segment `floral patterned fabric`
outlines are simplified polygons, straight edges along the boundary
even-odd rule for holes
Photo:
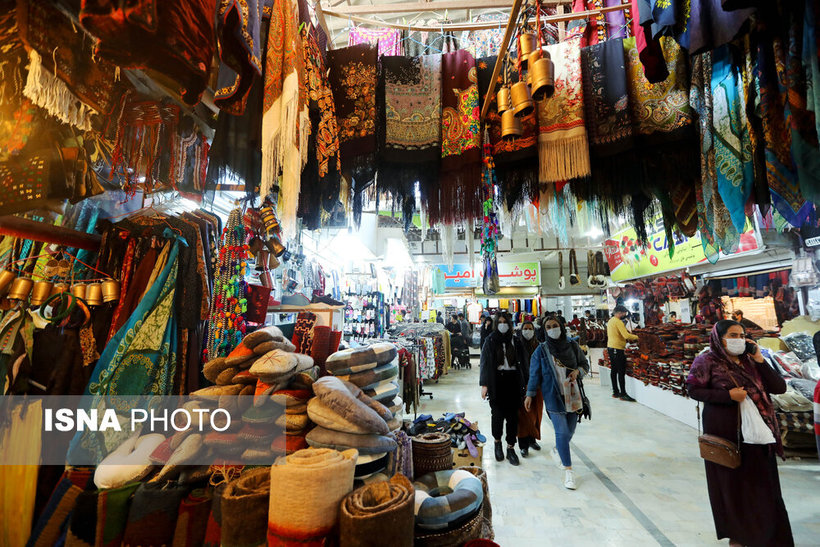
[[[583,63],[582,68],[586,125],[591,148],[594,154],[606,155],[618,152],[632,146],[632,129],[629,106],[623,42],[620,38],[611,40],[581,49]]]
[[[348,45],[351,46],[361,44],[377,45],[379,56],[398,56],[403,54],[401,44],[401,30],[389,28],[379,29],[373,29],[361,26],[352,28],[349,32]]]

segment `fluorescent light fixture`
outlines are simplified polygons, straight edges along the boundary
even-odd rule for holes
[[[599,227],[595,226],[596,227],[592,227],[589,231],[587,231],[585,235],[589,238],[597,238],[603,235],[604,235],[604,233]]]

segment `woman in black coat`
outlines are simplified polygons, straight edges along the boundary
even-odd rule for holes
[[[518,412],[521,405],[524,385],[524,367],[529,365],[521,363],[513,343],[512,323],[508,314],[501,313],[496,318],[493,331],[483,343],[480,360],[480,378],[481,394],[483,399],[490,398],[492,434],[495,440],[495,456],[497,461],[501,461],[505,458],[502,443],[503,428],[506,421],[507,460],[513,465],[519,465],[519,460],[515,448],[518,430]]]

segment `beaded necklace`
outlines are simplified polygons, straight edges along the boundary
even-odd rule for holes
[[[209,316],[209,326],[207,347],[205,353],[205,360],[228,355],[241,341],[246,331],[245,314],[247,310],[247,300],[245,296],[246,284],[244,278],[247,266],[248,247],[245,228],[242,222],[242,211],[237,208],[230,213],[226,227],[223,229],[222,244],[219,250],[218,266],[215,272],[214,295]]]

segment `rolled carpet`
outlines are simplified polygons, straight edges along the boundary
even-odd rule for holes
[[[308,448],[282,458],[270,468],[270,496],[268,518],[268,545],[311,547],[323,547],[333,532],[338,522],[340,501],[353,489],[354,469],[358,454],[356,450],[340,451]]]
[[[378,547],[384,545],[395,547],[409,547],[413,546],[414,526],[414,488],[410,481],[402,475],[396,475],[388,481],[368,484],[354,491],[343,500],[340,510],[340,547]]]
[[[190,490],[187,486],[170,483],[151,482],[141,484],[136,491],[130,509],[123,539],[123,547],[129,547],[163,545],[172,545],[177,519],[180,504]]]
[[[342,450],[355,449],[362,454],[375,454],[393,451],[396,447],[396,441],[389,435],[359,434],[341,432],[332,430],[321,426],[317,426],[307,433],[306,440],[311,447],[320,448],[331,448],[342,451]]]
[[[211,511],[212,493],[204,489],[195,489],[180,504],[173,543],[173,547],[194,547],[203,545],[205,538],[209,516]]]
[[[236,480],[229,482],[223,493],[220,507],[222,520],[221,533],[221,547],[245,547],[266,546],[266,529],[270,483],[270,474],[267,468],[263,467],[250,470],[245,472]]]

